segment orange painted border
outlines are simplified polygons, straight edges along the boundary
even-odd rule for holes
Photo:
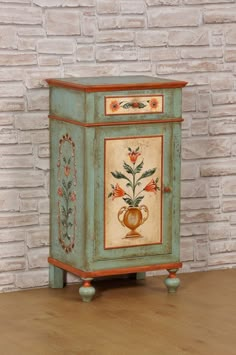
[[[130,115],[153,114],[160,114],[164,113],[164,106],[165,104],[164,99],[164,95],[162,94],[148,94],[146,95],[134,95],[128,96],[130,95],[122,96],[105,96],[104,98],[105,116],[114,116],[121,115],[119,116],[126,115]],[[162,97],[162,111],[158,111],[152,112],[154,111],[150,111],[140,112],[142,111],[136,112],[118,113],[108,114],[107,111],[107,105],[106,100],[114,98],[115,99],[121,99],[125,97],[129,97],[131,99],[138,97],[158,97]]]
[[[92,127],[111,126],[130,125],[144,124],[157,123],[169,123],[182,122],[185,120],[182,118],[174,118],[151,120],[147,120],[137,121],[139,120],[130,121],[104,122],[86,123],[63,117],[55,116],[57,115],[51,115],[51,114],[47,116],[51,119],[65,122],[69,123],[83,127]]]
[[[59,80],[60,79],[45,79],[49,86],[66,88],[74,90],[89,92],[94,92],[117,91],[133,90],[150,89],[160,89],[177,88],[181,88],[187,85],[187,82],[183,81],[163,82],[154,82],[138,83],[116,84],[86,85],[73,83]]]
[[[58,260],[51,257],[49,257],[48,260],[49,263],[57,267],[83,278],[92,278],[106,276],[118,275],[134,273],[139,272],[144,272],[156,270],[161,270],[178,269],[182,267],[182,262],[177,262],[162,264],[157,264],[145,266],[141,266],[124,268],[109,269],[105,270],[89,271],[85,271],[64,263]]]
[[[161,152],[161,166],[162,170],[161,181],[161,186],[160,190],[161,196],[161,203],[160,210],[161,208],[161,213],[160,215],[161,219],[160,223],[161,223],[160,233],[161,235],[160,242],[144,244],[132,245],[124,246],[126,245],[114,247],[106,247],[106,243],[105,226],[106,222],[104,217],[104,251],[105,250],[120,249],[138,247],[142,246],[159,245],[163,243],[163,229],[162,231],[163,225],[163,189],[164,183],[163,185],[164,167],[164,157],[163,159],[164,151],[164,147],[163,149],[164,143],[164,135],[155,135],[151,136],[129,136],[112,138],[108,138],[103,141],[105,141],[104,148],[105,146],[104,153],[104,175],[105,177],[106,167],[106,141],[111,140],[117,140],[132,139],[160,137],[162,138],[162,144],[161,142],[162,147]],[[104,190],[104,215],[105,217],[105,197],[106,199],[105,192],[105,187]],[[105,185],[105,180],[104,183]]]

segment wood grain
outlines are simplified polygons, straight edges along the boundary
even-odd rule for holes
[[[123,279],[105,280],[94,282],[97,292],[92,303],[86,304],[81,301],[78,294],[78,285],[68,286],[64,289],[57,290],[51,289],[42,289],[4,294],[0,294],[0,346],[2,355],[124,355],[223,355],[235,355],[236,341],[236,302],[235,298],[236,290],[236,269],[199,273],[181,274],[182,285],[176,295],[167,295],[163,281],[163,277],[150,277],[145,280],[139,281]]]

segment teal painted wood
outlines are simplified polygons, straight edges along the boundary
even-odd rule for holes
[[[64,270],[61,269],[56,267],[57,266],[49,265],[49,284],[51,288],[63,288],[64,286]]]
[[[143,266],[175,262],[179,262],[180,181],[180,166],[181,126],[180,122],[172,122],[164,123],[165,119],[181,117],[181,88],[146,90],[129,90],[101,92],[87,92],[56,87],[50,87],[50,113],[61,118],[69,118],[79,122],[93,123],[95,122],[106,123],[111,121],[115,122],[144,120],[151,121],[147,124],[118,126],[83,127],[70,123],[52,120],[50,124],[51,158],[51,174],[50,183],[51,205],[51,239],[50,256],[56,259],[81,270],[90,271]],[[106,138],[148,137],[163,135],[164,139],[164,166],[163,185],[171,187],[171,193],[163,193],[163,242],[159,244],[112,249],[104,249],[104,148]],[[104,101],[105,96],[124,96],[164,94],[164,114],[149,114],[105,116]],[[64,202],[63,181],[68,184],[72,168],[68,161],[72,158],[70,149],[73,145],[74,142],[74,157],[76,164],[76,185],[68,187],[68,208],[76,208],[75,220],[72,221],[70,215],[66,221],[76,226],[76,232],[69,237],[75,240],[73,244],[69,238],[64,244],[60,237],[63,226],[60,220],[63,211],[57,208],[62,206]],[[89,83],[88,79],[68,79],[73,82]],[[151,123],[157,119],[163,119],[163,123]],[[58,163],[60,159],[60,176],[58,179]],[[100,83],[99,79],[95,78],[94,83]],[[126,82],[129,78],[119,80]],[[94,79],[89,79],[91,83]]]

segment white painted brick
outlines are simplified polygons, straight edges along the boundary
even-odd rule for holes
[[[218,254],[212,255],[208,257],[208,265],[211,266],[220,266],[229,264],[233,264],[232,265],[236,263],[236,253],[226,253],[222,254]]]
[[[98,62],[111,61],[130,61],[137,60],[137,51],[131,47],[115,46],[111,47],[101,47],[97,48],[96,54],[96,58]]]
[[[4,129],[0,129],[0,139],[2,146],[3,144],[5,145],[12,144],[16,144],[17,142],[17,131],[12,129],[8,129],[2,128]]]
[[[187,5],[195,5],[212,4],[216,4],[220,3],[218,4],[227,3],[234,3],[234,0],[184,0],[184,3]]]
[[[35,167],[40,170],[44,170],[48,171],[50,167],[49,164],[49,159],[37,158],[35,160]]]
[[[130,42],[134,40],[134,32],[132,31],[122,31],[118,30],[120,31],[103,31],[98,33],[96,37],[96,42],[98,43],[117,42]]]
[[[48,270],[44,270],[42,271],[34,270],[36,271],[31,271],[23,273],[17,273],[16,276],[16,287],[23,289],[38,287],[40,287],[48,285]]]
[[[175,6],[180,4],[180,0],[145,0],[148,6],[158,6],[162,5],[171,6]]]
[[[22,270],[26,269],[26,262],[24,257],[19,257],[15,258],[15,257],[13,258],[5,259],[0,260],[0,272],[5,272]]]
[[[231,45],[235,45],[236,43],[236,27],[235,25],[231,25],[231,26],[226,28],[225,31],[225,38],[226,44]]]
[[[228,218],[225,214],[221,214],[218,210],[218,214],[216,211],[211,212],[211,211],[190,211],[185,212],[182,212],[181,215],[181,223],[198,223],[217,222],[226,221],[229,219]]]
[[[5,69],[0,69],[0,81],[8,82],[9,81],[19,81],[23,80],[23,73],[22,69],[10,68],[12,69],[3,68]]]
[[[95,36],[97,32],[97,20],[95,16],[83,16],[81,23],[82,27],[82,31],[83,35],[88,36]]]
[[[126,14],[143,14],[145,10],[144,3],[142,0],[141,1],[137,1],[133,2],[128,0],[123,0],[125,1],[121,1],[120,5],[121,13]]]
[[[49,213],[50,211],[49,199],[42,199],[44,200],[40,200],[39,203],[39,212],[42,213]]]
[[[17,111],[24,111],[25,109],[25,102],[23,98],[13,98],[11,99],[0,99],[0,111],[4,112]]]
[[[232,199],[228,200],[223,200],[222,205],[222,211],[226,213],[228,212],[232,212],[236,211],[236,201],[235,199]]]
[[[181,184],[181,194],[182,198],[205,197],[207,196],[207,186],[205,181],[183,181]]]
[[[35,230],[28,231],[27,236],[27,246],[30,248],[36,248],[46,246],[50,245],[49,244],[49,229],[41,228],[39,229]]]
[[[236,251],[236,241],[216,241],[218,242],[211,243],[210,246],[210,250],[211,254],[225,253],[226,252]]]
[[[222,77],[222,76],[218,78],[212,78],[211,81],[211,88],[213,91],[226,90],[232,90],[234,86],[234,80],[230,76],[226,76]],[[235,33],[236,35],[236,32]]]
[[[48,128],[49,124],[49,120],[47,116],[47,114],[41,113],[25,113],[21,114],[16,114],[15,117],[15,128],[19,129],[20,130],[27,130],[44,129]]]
[[[224,9],[208,10],[205,11],[203,17],[204,21],[206,24],[223,23],[229,23],[236,22],[236,11],[235,13],[236,8],[235,7],[232,9],[228,8]]]
[[[220,204],[219,200],[216,199],[212,200],[206,199],[200,198],[202,199],[197,198],[195,199],[190,198],[186,199],[183,199],[181,202],[181,210],[186,210],[190,211],[193,210],[212,209],[210,210],[220,208]]]
[[[32,51],[36,50],[36,43],[35,38],[19,38],[17,43],[17,47],[19,50],[23,50],[27,51],[28,50],[32,50]]]
[[[201,13],[199,9],[195,9],[195,12],[191,9],[184,8],[180,9],[164,8],[158,8],[154,9],[147,9],[148,21],[148,27],[182,27],[189,26],[191,27],[200,25]]]
[[[58,39],[46,38],[48,39],[43,39],[38,41],[38,43],[37,47],[38,53],[47,54],[72,54],[74,50],[74,42],[73,40],[69,38],[63,39]],[[0,63],[1,65],[1,60]]]
[[[21,24],[31,25],[42,24],[42,13],[41,9],[34,7],[29,7],[31,6],[27,7],[3,7],[1,8],[0,17],[0,23],[5,24],[18,24],[23,25]]]
[[[62,75],[61,74],[60,68],[51,68],[51,70],[41,69],[42,70],[36,69],[30,69],[25,71],[25,84],[28,89],[42,88],[47,86],[46,80],[44,79],[53,78],[58,78]]]
[[[95,57],[94,45],[85,45],[83,46],[79,46],[77,50],[77,60],[79,61],[83,61],[87,62],[90,61],[94,61]]]
[[[32,200],[29,199],[25,200],[21,200],[20,203],[20,211],[23,212],[36,212],[38,209],[38,201],[36,200]]]
[[[230,141],[226,138],[211,138],[207,139],[203,138],[202,139],[198,139],[192,140],[191,138],[191,144],[190,141],[186,139],[183,143],[182,150],[182,155],[184,159],[210,158],[215,157],[225,157],[230,156],[231,150],[231,146]]]
[[[190,224],[182,225],[181,228],[181,236],[185,237],[203,235],[207,235],[208,233],[208,225],[203,223],[201,224]]]
[[[95,7],[96,5],[96,0],[62,0],[62,6],[75,7]]]
[[[135,29],[140,28],[144,28],[146,24],[145,19],[144,20],[143,16],[137,16],[133,17],[123,16],[119,19],[119,28],[131,28]]]
[[[28,109],[30,111],[40,110],[44,110],[48,111],[49,107],[49,94],[48,90],[42,89],[43,90],[37,89],[39,90],[34,90],[27,93],[27,97]]]
[[[0,230],[0,243],[14,242],[19,241],[24,241],[26,236],[26,232],[23,230],[15,229],[17,230],[12,229],[8,230],[9,229],[3,229],[5,230]]]
[[[20,198],[25,199],[30,198],[28,199],[35,198],[41,198],[48,197],[48,196],[47,192],[43,189],[32,189],[32,188],[30,189],[22,190],[21,188],[20,193]]]
[[[236,174],[236,161],[234,160],[227,160],[229,161],[212,163],[205,164],[203,163],[200,168],[200,172],[201,176],[205,177],[216,176],[221,176],[232,175]]]
[[[14,27],[6,26],[0,26],[0,48],[3,49],[16,49],[17,47],[17,41],[16,30]]]
[[[80,15],[78,11],[76,10],[67,10],[63,11],[59,10],[47,10],[46,13],[46,31],[48,35],[79,35],[80,33]]]
[[[14,242],[12,243],[1,243],[0,254],[0,258],[19,257],[24,256],[25,249],[24,244],[24,242]]]
[[[145,31],[141,32],[137,32],[136,35],[136,42],[138,46],[143,47],[159,47],[164,46],[167,44],[168,36],[168,32],[164,31]]]
[[[29,267],[30,269],[39,268],[44,268],[48,267],[48,261],[49,249],[46,247],[42,248],[37,248],[31,249],[28,253],[28,261]]]
[[[194,250],[193,241],[185,238],[181,240],[181,248],[180,257],[182,261],[190,261],[194,260]]]
[[[99,0],[97,4],[97,10],[98,14],[117,14],[119,11],[119,0],[115,1],[111,0]]]
[[[50,222],[49,215],[50,214],[42,214],[41,216],[40,214],[39,221],[39,225],[44,225],[48,226]]]
[[[42,7],[57,7],[62,5],[63,0],[49,0],[51,1],[43,0],[34,0],[31,2],[36,5]]]
[[[208,133],[208,120],[204,119],[194,119],[192,122],[191,129],[192,135],[195,136],[207,135]]]
[[[236,119],[224,119],[220,120],[215,120],[210,122],[209,127],[209,132],[211,135],[215,135],[230,134],[236,133]]]
[[[33,65],[37,64],[37,58],[36,54],[26,53],[5,53],[1,53],[0,60],[0,65],[3,66],[17,66],[22,65],[20,66],[29,65]]]
[[[39,66],[56,66],[60,65],[61,62],[60,57],[52,55],[40,55],[39,54],[38,59]]]
[[[223,105],[219,107],[215,106],[211,107],[210,113],[211,117],[216,117],[214,118],[221,117],[232,116],[236,117],[235,116],[236,105],[231,104],[229,105]]]
[[[170,46],[204,46],[209,44],[209,33],[207,29],[205,29],[199,28],[201,29],[191,30],[176,30],[178,31],[173,30],[169,31],[169,37],[168,42]]]
[[[44,186],[44,177],[42,173],[40,172],[31,172],[27,171],[23,172],[18,171],[17,174],[14,172],[3,172],[5,173],[0,172],[0,188],[24,188]]]
[[[38,149],[38,157],[45,158],[49,158],[50,154],[50,152],[49,145],[40,145]]]
[[[165,61],[170,59],[171,57],[171,60],[176,60],[180,58],[180,56],[179,51],[174,48],[153,48],[155,49],[151,49],[151,60],[154,61]]]
[[[0,285],[4,285],[13,284],[14,280],[14,276],[10,274],[3,274],[1,275],[0,273]]]
[[[187,49],[183,49],[181,52],[181,57],[184,59],[192,59],[211,58],[221,58],[223,57],[223,53],[222,49],[217,49],[211,48],[213,49],[206,48],[208,49],[202,48],[189,48]]]
[[[200,261],[209,259],[208,258],[208,243],[206,239],[198,239],[196,245],[195,249],[197,250],[195,252],[196,256],[196,260]]]
[[[15,214],[11,214],[7,213],[9,214],[0,214],[0,228],[11,228],[27,226],[36,225],[38,224],[38,214],[28,214],[24,213],[20,214],[21,213]]]
[[[184,180],[195,180],[199,175],[199,168],[196,163],[189,163],[183,162],[181,168],[181,179]]]
[[[19,192],[16,190],[0,190],[0,210],[3,211],[19,211]]]
[[[195,89],[189,89],[187,90],[189,91],[185,90],[182,96],[182,108],[184,112],[193,111],[197,110],[196,109],[196,93]]]
[[[203,72],[212,72],[219,71],[223,70],[223,66],[222,64],[209,61],[203,61],[205,62],[197,61],[190,61],[192,62],[171,63],[166,63],[164,64],[162,63],[157,66],[157,74],[171,74],[178,73]]]
[[[229,225],[225,223],[219,223],[215,224],[215,223],[209,225],[209,239],[213,241],[215,240],[219,240],[228,238],[230,236],[230,232]]]

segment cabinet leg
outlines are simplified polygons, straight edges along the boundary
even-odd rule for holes
[[[95,289],[91,284],[92,278],[84,278],[83,280],[83,284],[79,289],[79,293],[81,297],[83,302],[90,302],[95,294]]]
[[[135,273],[129,274],[128,278],[134,280],[144,280],[146,277],[146,273],[144,272],[138,272],[140,273]]]
[[[181,279],[177,278],[176,274],[178,270],[179,269],[168,269],[169,274],[168,276],[164,281],[165,284],[167,288],[169,293],[176,293],[177,290],[180,284],[180,280]]]
[[[50,264],[49,267],[49,286],[52,288],[63,288],[64,286],[64,278],[65,274],[64,270],[59,268],[55,266]]]

